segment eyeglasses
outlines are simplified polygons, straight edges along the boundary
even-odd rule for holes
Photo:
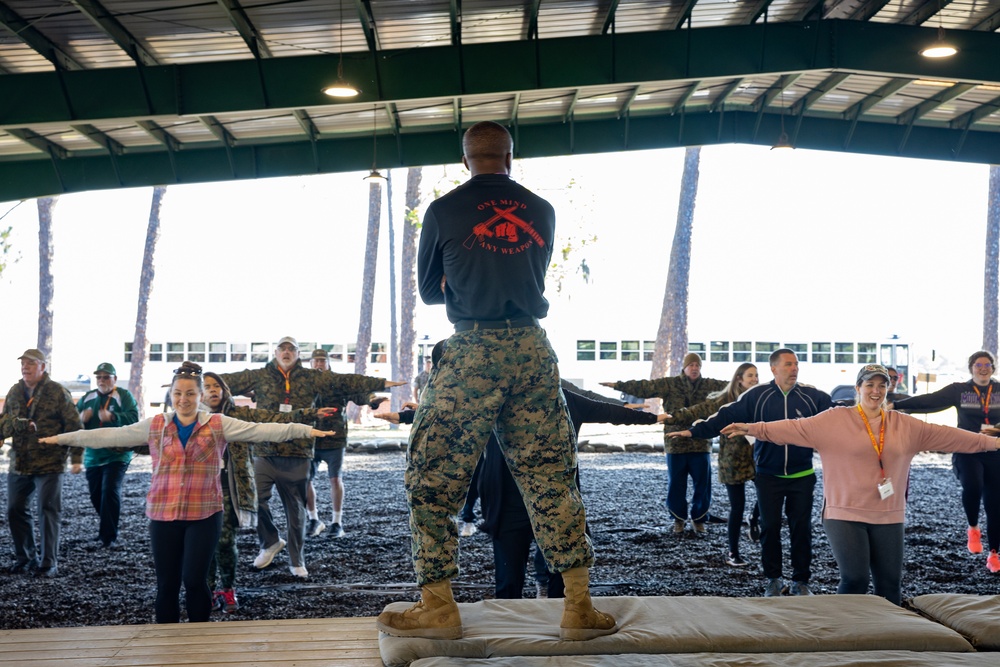
[[[286,344],[279,345],[278,350],[285,351],[295,351],[297,348],[291,345],[286,343]]]
[[[95,376],[96,379],[100,381],[103,380],[110,380],[112,376],[105,374],[100,374]]]
[[[973,368],[980,369],[985,369],[992,368],[994,364],[988,363],[975,363]]]

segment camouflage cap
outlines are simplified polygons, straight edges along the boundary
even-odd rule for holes
[[[42,363],[46,363],[46,357],[40,350],[32,348],[33,349],[27,349],[22,355],[17,358],[20,360],[27,359]]]
[[[94,375],[101,373],[106,373],[113,376],[117,377],[116,369],[111,363],[105,362],[99,364],[94,372]]]
[[[313,359],[323,358],[324,359],[328,359],[329,357],[328,351],[322,348],[318,348],[313,350],[311,357]]]

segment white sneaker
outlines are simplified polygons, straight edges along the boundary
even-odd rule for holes
[[[299,578],[304,578],[308,577],[308,572],[305,566],[289,566],[289,570],[292,575]]]
[[[460,527],[459,533],[461,537],[470,537],[474,535],[478,531],[477,527],[475,523],[469,522],[463,522]]]
[[[270,565],[276,554],[286,547],[286,541],[280,538],[277,542],[270,546],[261,550],[253,563],[254,567],[258,569],[263,569]]]

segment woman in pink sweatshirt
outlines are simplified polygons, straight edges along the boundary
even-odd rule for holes
[[[884,409],[889,382],[888,371],[883,365],[864,366],[857,376],[856,387],[858,402],[855,407],[836,407],[809,418],[750,424],[733,423],[721,431],[727,436],[746,435],[779,444],[795,443],[815,449],[822,458],[824,499],[823,517],[824,527],[841,574],[838,594],[865,594],[869,587],[869,572],[875,593],[896,604],[901,603],[905,498],[911,459],[920,451],[977,452],[993,451],[1000,447],[998,439],[953,428],[926,423],[902,413]]]

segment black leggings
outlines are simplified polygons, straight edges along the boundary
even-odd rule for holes
[[[211,609],[211,592],[207,583],[208,570],[220,536],[223,513],[220,511],[204,519],[185,521],[150,521],[150,537],[157,583],[155,610],[155,623],[176,623],[180,621],[179,593],[182,582],[185,588],[188,617],[189,622],[205,622],[209,620]]]
[[[983,452],[971,454],[956,453],[952,455],[953,468],[962,488],[962,503],[966,514],[969,526],[978,526],[981,502],[986,514],[986,533],[989,550],[1000,550],[1000,452]]]
[[[730,509],[727,524],[728,541],[730,554],[738,555],[741,532],[744,519],[746,499],[745,482],[741,482],[734,484],[725,484],[730,504]],[[760,512],[759,507],[755,501],[752,511],[751,521],[755,522],[759,520]]]

